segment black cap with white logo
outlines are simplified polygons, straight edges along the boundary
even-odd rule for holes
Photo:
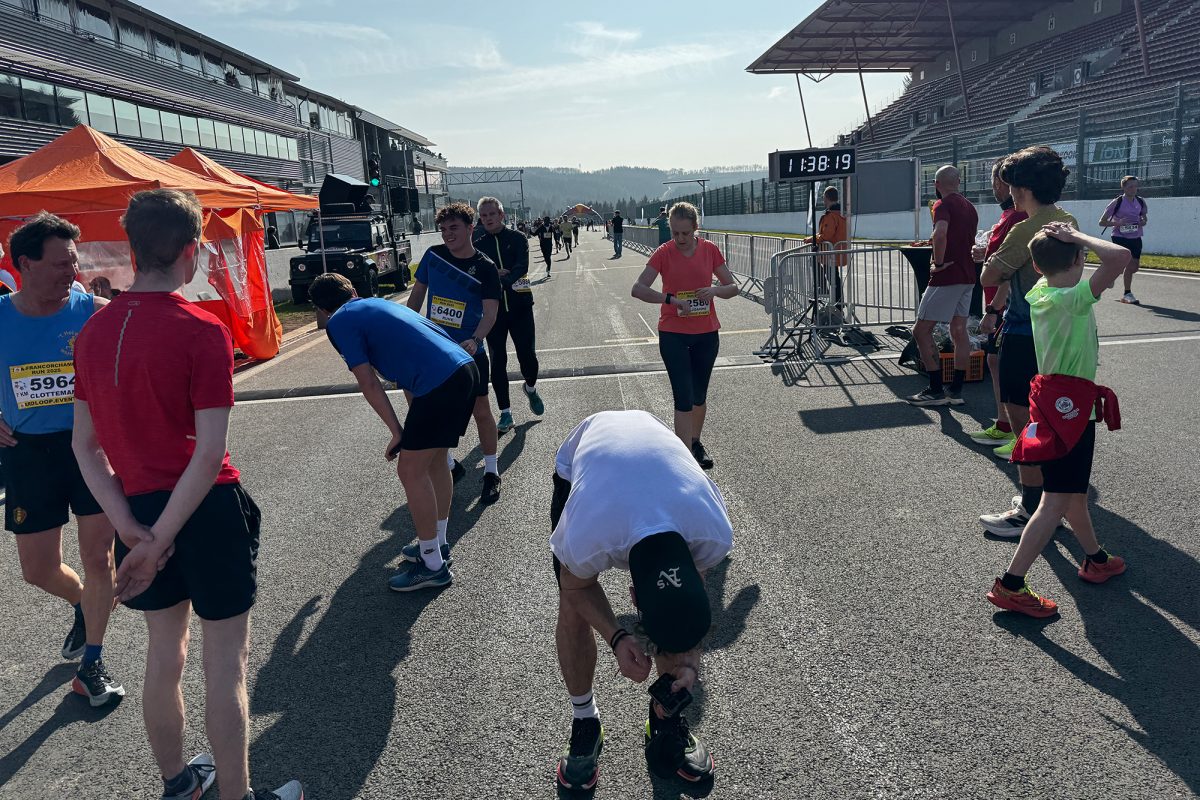
[[[699,644],[711,626],[711,614],[708,596],[686,541],[677,532],[664,532],[645,537],[631,549],[629,556],[630,571],[644,630],[652,642],[662,651],[672,653],[687,652]]]

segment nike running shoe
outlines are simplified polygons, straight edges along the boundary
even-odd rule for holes
[[[102,660],[97,660],[81,666],[72,682],[72,689],[75,693],[88,698],[91,707],[99,707],[107,703],[114,698],[125,696],[125,689],[120,685],[115,683],[108,673]]]
[[[292,780],[273,791],[252,791],[249,800],[304,800],[305,796],[302,784],[297,780]]]
[[[938,392],[928,388],[917,394],[904,399],[912,405],[919,407],[924,407],[943,406],[950,403],[944,392]]]
[[[514,423],[511,412],[507,411],[502,412],[497,423],[497,430],[500,435],[508,432],[514,427]]]
[[[945,397],[949,405],[958,406],[964,405],[965,401],[962,396],[961,390],[957,391],[947,388],[944,392]]]
[[[165,788],[162,796],[163,800],[199,800],[211,787],[216,779],[214,759],[209,753],[202,753],[190,760],[185,768],[191,780],[179,791],[170,791]]]
[[[408,592],[423,589],[445,587],[453,582],[453,574],[450,570],[449,565],[444,563],[440,570],[431,570],[421,561],[410,565],[389,579],[388,583],[390,590],[398,592]]]
[[[993,447],[1004,445],[1015,440],[1016,436],[1012,431],[1001,431],[995,423],[989,427],[971,434],[970,438],[978,444],[989,445]]]
[[[466,473],[465,467],[456,459],[455,459],[451,468],[451,474],[454,482],[456,483],[464,477]]]
[[[1004,538],[1019,538],[1032,515],[1022,506],[1021,495],[1016,495],[1013,499],[1011,508],[1005,512],[981,515],[979,519],[984,528],[993,535]]]
[[[402,547],[402,556],[405,561],[413,563],[423,562],[420,546],[420,541],[418,541]],[[444,562],[450,563],[449,550],[448,543],[441,545],[441,554]]]
[[[1096,562],[1086,557],[1078,572],[1079,577],[1086,581],[1098,584],[1123,573],[1126,569],[1126,564],[1124,559],[1118,556],[1109,555],[1108,560],[1102,563]]]
[[[535,388],[531,388],[526,385],[525,390],[530,407],[532,413],[537,416],[542,416],[545,411],[544,404],[540,396]]]
[[[711,470],[714,466],[714,461],[708,453],[701,441],[697,439],[692,444],[692,452],[698,464],[705,470]]]
[[[500,497],[501,479],[499,475],[494,473],[485,472],[483,480],[483,486],[480,501],[482,504],[489,505],[496,502]]]
[[[987,595],[987,599],[996,606],[1002,609],[1023,613],[1032,617],[1041,618],[1052,616],[1058,612],[1058,608],[1055,602],[1047,598],[1042,597],[1031,590],[1026,582],[1020,590],[1012,591],[1004,587],[1000,579],[996,579],[992,589]]]
[[[1015,437],[1007,442],[1007,443],[993,449],[993,455],[998,458],[1006,461],[1010,461],[1015,447],[1016,437]]]
[[[594,788],[597,782],[599,773],[598,760],[604,741],[604,730],[598,718],[591,717],[583,719],[574,719],[569,743],[557,765],[556,775],[559,785],[566,789],[588,791]]]
[[[1125,292],[1121,298],[1120,297],[1120,302],[1127,304],[1141,305],[1140,303],[1132,293],[1133,292]]]
[[[62,657],[70,661],[81,657],[85,651],[86,643],[86,629],[82,616],[76,615],[71,629],[64,642],[62,650]]]
[[[666,719],[659,719],[652,706],[645,727],[645,751],[648,765],[653,773],[661,778],[678,777],[689,782],[696,783],[712,776],[715,771],[715,761],[707,749],[689,730],[687,719],[680,713]]]

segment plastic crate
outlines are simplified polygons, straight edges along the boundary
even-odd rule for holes
[[[985,368],[985,353],[981,351],[975,351],[970,354],[969,364],[965,380],[970,383],[984,380]],[[954,363],[954,353],[940,353],[943,381],[948,384],[953,381]]]

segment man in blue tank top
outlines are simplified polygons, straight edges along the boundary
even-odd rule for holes
[[[410,309],[426,315],[472,356],[483,379],[479,384],[473,414],[479,434],[485,465],[481,502],[488,505],[499,499],[501,482],[497,462],[498,431],[488,398],[488,377],[491,373],[485,341],[497,318],[502,292],[498,269],[493,261],[473,246],[475,211],[467,203],[451,203],[437,212],[436,223],[445,243],[430,248],[421,260],[407,304]],[[462,473],[462,467],[454,461],[453,466],[456,480]]]
[[[84,482],[72,449],[75,338],[92,314],[108,301],[72,290],[78,266],[79,227],[43,211],[13,232],[8,243],[12,261],[21,279],[20,291],[0,297],[0,444],[5,494],[5,528],[15,534],[24,581],[64,600],[74,607],[74,622],[61,651],[64,659],[83,658],[71,688],[97,707],[126,692],[108,674],[101,657],[103,639],[113,604],[114,530]],[[75,514],[86,581],[61,561],[61,532],[71,510]]]

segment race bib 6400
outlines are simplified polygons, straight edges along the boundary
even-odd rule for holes
[[[73,361],[67,361],[40,362],[10,367],[10,378],[17,406],[21,410],[57,405],[74,403],[75,372]]]
[[[457,329],[462,328],[465,315],[465,302],[434,296],[431,301],[430,312],[430,319],[436,323],[443,326]]]
[[[693,317],[700,316],[705,316],[711,314],[711,301],[708,299],[697,298],[695,290],[675,293],[678,299],[686,301],[688,305],[687,309],[681,312],[681,316]]]

